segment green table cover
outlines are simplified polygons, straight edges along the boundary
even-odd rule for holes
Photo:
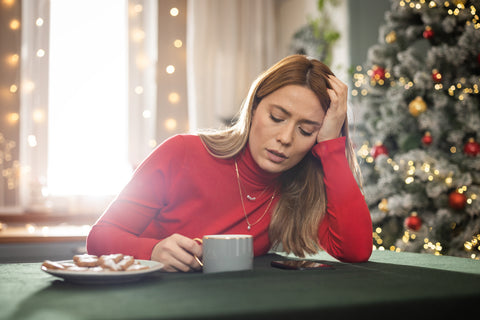
[[[333,270],[293,271],[270,268],[270,261],[284,258],[277,255],[268,255],[256,258],[254,270],[213,274],[192,273],[182,274],[155,273],[137,282],[125,284],[95,285],[86,285],[70,283],[54,277],[40,270],[41,263],[0,264],[0,319],[213,319],[217,318],[234,319],[379,319],[459,319],[463,315],[478,313],[480,298],[480,261],[461,258],[410,253],[400,253],[375,251],[369,262],[358,264],[340,263],[323,252],[313,257],[335,265]]]

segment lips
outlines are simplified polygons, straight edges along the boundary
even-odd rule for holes
[[[280,152],[274,150],[268,149],[267,148],[267,153],[269,160],[275,163],[279,163],[283,161],[288,158],[286,155]]]

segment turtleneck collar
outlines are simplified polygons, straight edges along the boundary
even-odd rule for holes
[[[250,151],[249,143],[247,144],[244,149],[237,157],[237,162],[240,176],[242,181],[249,184],[253,187],[263,188],[274,183],[281,174],[282,173],[271,173],[264,170],[256,163]]]

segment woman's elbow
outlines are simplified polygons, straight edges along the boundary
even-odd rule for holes
[[[363,246],[355,249],[348,252],[345,252],[342,256],[337,258],[342,262],[353,263],[358,263],[367,262],[369,259],[371,255],[373,248],[373,243],[371,242],[366,242]]]

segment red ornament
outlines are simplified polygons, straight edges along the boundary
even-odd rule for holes
[[[440,72],[436,69],[435,68],[432,72],[432,78],[435,83],[440,83],[442,79],[442,76]]]
[[[431,27],[427,26],[425,29],[424,33],[423,31],[423,36],[425,39],[429,39],[433,38],[434,34],[434,32]]]
[[[433,139],[430,133],[430,132],[427,131],[424,136],[423,136],[421,140],[423,144],[428,146],[429,145],[433,142]]]
[[[465,195],[462,193],[460,193],[456,190],[449,194],[449,198],[448,202],[450,207],[455,210],[463,210],[466,204],[467,199]]]
[[[466,155],[473,156],[477,156],[480,152],[480,144],[473,139],[475,138],[470,138],[466,144],[464,146],[464,152]]]
[[[410,216],[405,219],[404,223],[407,228],[411,230],[416,231],[420,230],[420,229],[422,225],[422,221],[417,215],[417,213],[413,212]]]
[[[372,72],[371,79],[375,81],[384,80],[385,80],[385,76],[386,72],[384,68],[379,66],[375,66],[372,68]]]
[[[477,60],[480,65],[480,52],[477,56]]]
[[[388,150],[383,144],[379,143],[377,143],[373,148],[372,146],[371,153],[372,156],[375,160],[378,156],[383,155],[388,155]]]

